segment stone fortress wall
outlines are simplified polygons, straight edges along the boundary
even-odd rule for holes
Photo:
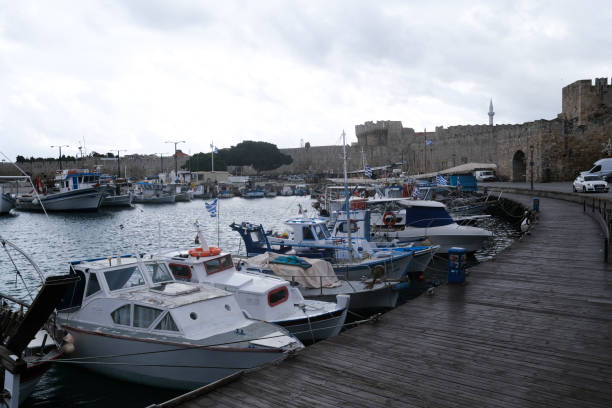
[[[133,177],[142,178],[160,173],[162,169],[166,172],[173,170],[175,165],[174,157],[170,156],[161,158],[151,155],[130,155],[120,158],[121,176],[125,177],[127,172],[127,177]],[[63,169],[77,168],[88,169],[94,169],[98,166],[102,166],[102,172],[113,175],[117,174],[117,164],[116,160],[102,160],[102,158],[85,157],[74,161],[62,161],[62,165]],[[42,175],[52,178],[59,167],[59,161],[54,160],[52,161],[38,161],[18,163],[19,167],[30,175]],[[15,175],[20,173],[12,164],[6,163],[0,164],[0,175]],[[187,158],[178,156],[177,160],[179,171],[186,162]]]
[[[587,80],[576,81],[562,89],[562,111],[556,118],[549,120],[544,119],[518,124],[452,126],[447,128],[439,127],[430,132],[416,132],[411,128],[404,128],[400,121],[388,121],[367,122],[354,126],[358,141],[350,147],[349,170],[362,169],[362,149],[368,164],[372,167],[405,160],[404,169],[411,174],[434,171],[469,162],[494,163],[498,165],[497,174],[505,180],[526,181],[530,179],[531,146],[533,146],[534,181],[540,182],[572,179],[578,171],[590,169],[594,161],[604,157],[612,157],[612,151],[604,152],[604,147],[612,136],[612,85],[607,78],[597,78],[594,82]],[[310,172],[327,173],[331,169],[340,174],[342,167],[342,146],[320,146],[316,147],[282,150],[295,159],[291,165],[281,167],[274,173],[299,173]]]

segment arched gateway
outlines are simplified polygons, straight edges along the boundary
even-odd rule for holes
[[[525,153],[519,150],[513,156],[512,172],[513,176],[512,177],[512,181],[517,182],[526,182],[527,178],[526,165],[526,157]]]

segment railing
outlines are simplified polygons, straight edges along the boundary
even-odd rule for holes
[[[584,199],[583,204],[583,212],[587,213],[587,207],[591,206],[591,214],[600,225],[604,234],[604,262],[608,262],[609,247],[610,241],[610,236],[612,233],[612,204],[609,209],[607,200],[597,199],[593,197],[590,205],[587,204],[587,199]]]

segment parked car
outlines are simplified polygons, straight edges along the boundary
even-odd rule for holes
[[[595,162],[593,168],[588,171],[581,172],[580,175],[588,175],[601,176],[604,180],[608,182],[612,181],[612,158],[607,158],[605,159],[601,159]]]
[[[595,175],[589,175],[588,173],[584,175],[580,175],[574,180],[573,185],[573,192],[608,192],[609,190],[608,184],[601,176]]]
[[[490,170],[484,170],[480,171],[475,171],[474,173],[474,177],[475,175],[477,181],[496,181],[497,179],[494,172]]]

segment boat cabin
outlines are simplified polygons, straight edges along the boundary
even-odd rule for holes
[[[99,187],[100,185],[100,177],[101,173],[95,172],[85,169],[68,169],[66,170],[57,170],[55,177],[55,187],[61,192],[67,192],[81,189]]]
[[[381,199],[377,200],[371,200],[368,205],[372,212],[371,217],[372,230],[389,230],[394,231],[412,227],[415,228],[428,228],[454,224],[455,222],[449,214],[445,205],[439,201],[427,200],[389,199]]]
[[[237,270],[234,266],[231,254],[222,252],[215,255],[205,256],[199,256],[193,249],[173,251],[162,254],[163,259],[167,262],[172,273],[177,280],[204,283],[234,293],[240,307],[248,313],[249,317],[270,322],[278,321],[295,314],[295,305],[303,302],[303,298],[298,289],[292,286],[285,280],[279,277],[252,272],[247,269]]]
[[[71,262],[69,274],[78,276],[79,280],[69,288],[57,307],[58,313],[64,325],[90,325],[133,331],[143,334],[150,333],[169,336],[183,336],[189,338],[198,338],[221,330],[228,325],[223,320],[231,317],[231,308],[238,310],[238,305],[229,292],[207,285],[199,285],[176,281],[166,263],[158,260],[144,260],[128,255],[114,258],[100,258]],[[233,318],[241,321],[244,317],[240,312]]]

